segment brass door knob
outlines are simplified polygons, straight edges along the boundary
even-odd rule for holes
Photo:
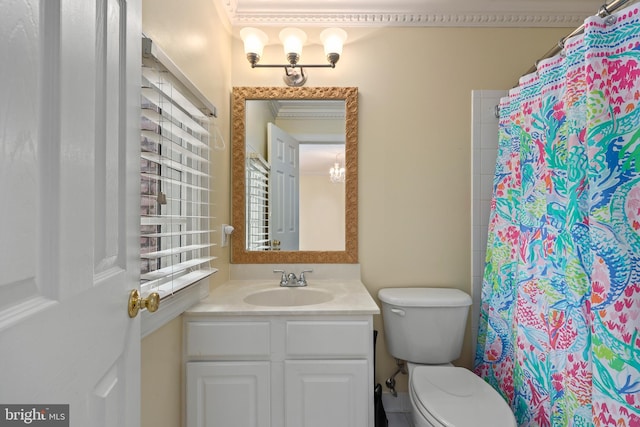
[[[160,301],[160,297],[157,292],[153,292],[149,294],[147,298],[142,298],[138,290],[134,288],[130,293],[128,304],[128,311],[129,317],[133,318],[136,317],[140,309],[146,308],[150,312],[155,312],[159,307]]]

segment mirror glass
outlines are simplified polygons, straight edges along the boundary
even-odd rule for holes
[[[239,87],[233,89],[232,107],[233,119],[232,175],[233,197],[232,201],[234,234],[232,240],[232,263],[357,263],[357,88],[285,88]]]

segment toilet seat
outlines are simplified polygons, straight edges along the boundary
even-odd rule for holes
[[[463,368],[448,366],[418,366],[413,369],[410,382],[410,390],[414,404],[414,409],[420,412],[421,416],[434,425],[445,427],[516,427],[514,415],[504,399],[490,386],[472,372]]]

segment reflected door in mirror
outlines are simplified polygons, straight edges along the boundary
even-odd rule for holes
[[[299,142],[289,134],[274,124],[267,123],[267,136],[270,164],[269,187],[269,214],[270,220],[269,224],[271,241],[275,240],[280,242],[279,250],[289,251],[299,249],[299,187],[300,178],[299,155]]]

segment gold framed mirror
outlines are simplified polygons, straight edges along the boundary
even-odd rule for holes
[[[358,125],[358,91],[356,87],[234,87],[232,93],[232,223],[235,230],[231,240],[231,263],[238,264],[269,263],[358,263],[358,257]],[[247,250],[247,179],[246,175],[247,155],[247,102],[252,100],[313,100],[344,101],[344,167],[346,172],[344,182],[344,250]]]

